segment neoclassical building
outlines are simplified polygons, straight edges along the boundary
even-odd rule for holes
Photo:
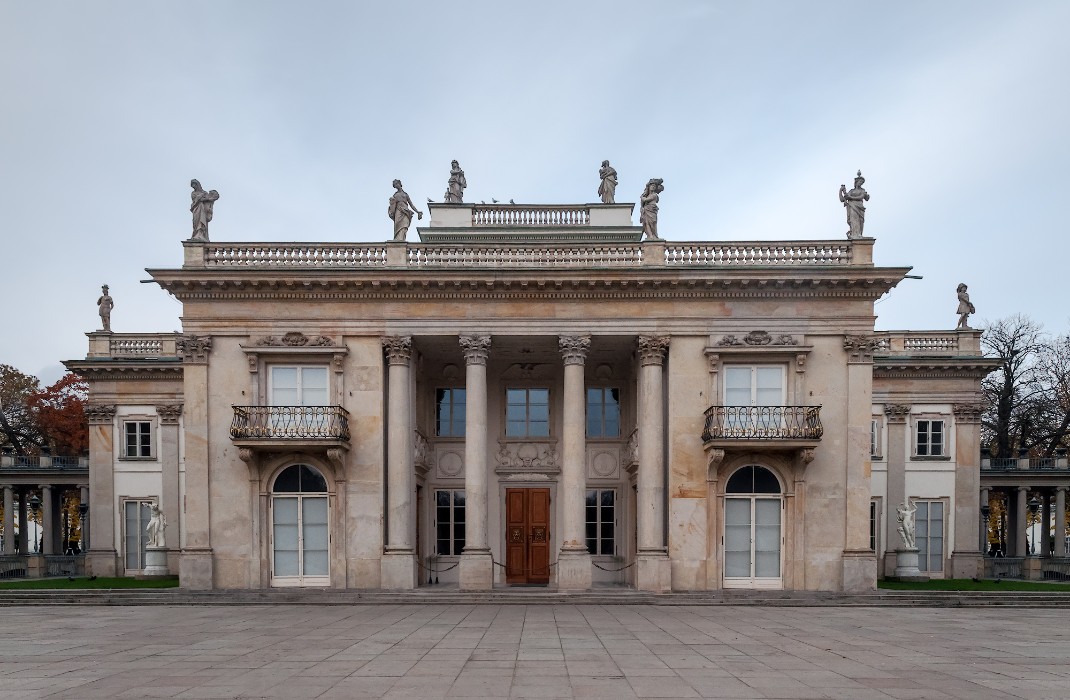
[[[264,588],[278,585],[401,590],[434,583],[476,590],[509,585],[550,585],[566,591],[613,585],[651,591],[751,588],[841,591],[869,590],[895,567],[896,505],[910,496],[918,504],[917,537],[926,572],[933,576],[975,576],[981,572],[979,524],[979,386],[991,363],[981,357],[978,331],[874,332],[874,302],[895,287],[910,269],[873,264],[874,239],[755,242],[642,241],[630,204],[534,205],[433,204],[419,243],[238,243],[185,241],[182,267],[149,270],[153,281],[183,304],[181,334],[90,333],[87,358],[66,363],[90,381],[90,571],[102,575],[137,575],[144,567],[148,504],[158,504],[166,516],[169,565],[190,588]]]

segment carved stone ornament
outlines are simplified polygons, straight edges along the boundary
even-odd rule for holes
[[[418,431],[414,431],[413,460],[414,464],[423,467],[428,467],[429,447],[426,438]]]
[[[411,336],[386,336],[382,338],[382,345],[390,364],[399,364],[408,365],[412,356],[412,341]]]
[[[744,345],[742,341],[734,335],[724,335],[721,340],[716,344],[719,346],[739,346]]]
[[[633,430],[629,437],[628,441],[625,448],[621,454],[621,465],[625,468],[638,463],[638,430]]]
[[[238,455],[241,460],[247,464],[253,464],[255,457],[255,452],[251,448],[245,447],[240,447],[238,451]]]
[[[177,425],[183,409],[183,404],[168,404],[166,405],[156,405],[156,411],[162,425]]]
[[[277,347],[330,347],[335,345],[334,340],[328,337],[317,335],[311,337],[299,332],[289,332],[281,336],[267,336],[257,339],[256,346]]]
[[[565,365],[583,365],[590,348],[591,340],[590,336],[559,336],[559,348]]]
[[[671,339],[666,335],[640,335],[638,338],[638,350],[640,358],[641,365],[662,365]]]
[[[953,414],[958,422],[965,423],[979,423],[984,410],[983,404],[975,403],[957,403],[952,406]]]
[[[814,460],[815,456],[815,449],[807,447],[800,450],[799,456],[803,464],[810,464]]]
[[[499,451],[496,456],[496,462],[499,468],[510,469],[541,469],[551,471],[557,471],[559,467],[558,462],[558,455],[555,447],[550,445],[531,443],[523,443],[509,444],[501,443]]]
[[[843,345],[845,350],[849,355],[849,362],[871,362],[875,350],[878,346],[878,341],[873,336],[865,335],[845,335]]]
[[[113,404],[104,404],[90,403],[85,406],[84,411],[86,418],[90,424],[110,424],[113,420],[116,413],[116,406]]]
[[[798,345],[798,341],[791,334],[780,334],[774,337],[766,331],[762,330],[750,331],[742,340],[735,335],[730,334],[724,335],[717,345],[726,347],[741,346],[745,345],[750,346],[763,346],[767,345],[786,346],[793,346]]]
[[[341,448],[334,447],[327,450],[327,457],[339,470],[344,469],[346,450]]]
[[[905,423],[911,411],[912,406],[909,404],[886,404],[884,410],[888,423]]]
[[[212,338],[208,336],[183,335],[176,339],[176,347],[178,354],[182,357],[184,362],[193,363],[207,363],[208,355],[212,348]]]
[[[490,335],[463,335],[459,337],[459,343],[465,358],[466,364],[481,365],[485,365],[489,356],[489,350],[492,343]]]

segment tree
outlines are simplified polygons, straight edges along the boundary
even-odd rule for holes
[[[54,384],[42,390],[37,378],[23,373],[8,365],[0,365],[0,449],[20,455],[53,454],[82,454],[88,447],[88,430],[84,410],[88,389],[86,383],[76,375],[69,373]]]
[[[8,365],[0,365],[0,449],[13,452],[19,455],[36,454],[46,445],[41,436],[32,412],[28,405],[27,400],[30,395],[39,390],[39,382],[36,377],[27,375]]]
[[[995,454],[1002,457],[1014,457],[1022,450],[1037,456],[1050,457],[1057,448],[1064,446],[1070,433],[1070,334],[1052,338],[1043,332],[1042,326],[1023,314],[992,322],[985,328],[982,343],[986,353],[1000,360],[1000,367],[983,380],[982,387],[986,408],[982,421],[984,432],[983,442],[992,447]]]

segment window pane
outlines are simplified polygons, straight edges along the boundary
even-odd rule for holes
[[[751,535],[750,510],[750,499],[725,499],[725,577],[751,577],[750,545]]]
[[[303,367],[301,373],[301,382],[303,389],[307,390],[312,389],[327,389],[327,367]]]
[[[532,437],[544,437],[549,436],[548,422],[532,422],[529,426],[528,435]]]
[[[780,493],[781,489],[779,483],[775,475],[767,469],[760,467],[754,467],[754,493]]]
[[[529,403],[533,405],[548,405],[549,402],[548,397],[549,390],[544,388],[534,388],[529,390]]]
[[[300,490],[303,492],[326,492],[328,491],[325,479],[319,472],[305,465],[300,465]]]
[[[506,395],[507,397],[507,403],[510,405],[526,405],[526,390],[522,389],[507,389]]]

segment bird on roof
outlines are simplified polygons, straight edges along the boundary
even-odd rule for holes
[[[510,199],[509,202],[511,204],[515,204],[515,201],[512,199]]]
[[[492,198],[492,203],[499,203],[499,200]]]

